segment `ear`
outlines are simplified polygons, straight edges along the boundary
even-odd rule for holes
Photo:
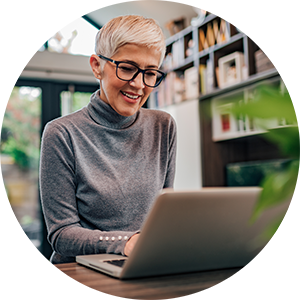
[[[101,73],[100,60],[98,56],[94,54],[90,57],[90,64],[95,77],[95,78],[100,79],[101,79]]]

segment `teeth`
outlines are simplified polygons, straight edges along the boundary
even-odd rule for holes
[[[134,99],[136,99],[140,96],[134,96],[129,94],[125,92],[122,92],[123,94],[129,98]]]

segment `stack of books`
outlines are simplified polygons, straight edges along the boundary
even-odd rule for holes
[[[221,19],[220,22],[216,19],[211,22],[207,24],[206,28],[202,26],[199,30],[199,50],[200,52],[209,48],[217,44],[221,44],[225,42],[229,39],[229,31],[226,24],[225,20]]]
[[[148,108],[162,108],[174,104],[179,103],[185,100],[185,80],[183,75],[179,73],[173,72],[169,72],[165,79],[158,87],[154,89],[150,95],[148,102]]]
[[[255,52],[255,62],[256,72],[258,73],[263,72],[270,69],[277,68],[287,68],[294,67],[294,65],[288,56],[282,51],[280,47],[261,47],[260,49]]]
[[[174,42],[172,46],[172,67],[174,68],[178,67],[180,63],[184,58],[184,47],[181,40]]]

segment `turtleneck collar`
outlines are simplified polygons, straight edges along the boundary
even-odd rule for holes
[[[131,116],[127,117],[121,115],[116,112],[111,106],[100,99],[100,89],[92,95],[89,103],[87,106],[88,113],[95,122],[103,126],[115,129],[124,129],[128,127],[133,124],[137,117],[139,112],[138,112]]]

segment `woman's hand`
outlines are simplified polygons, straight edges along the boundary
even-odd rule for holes
[[[127,242],[124,249],[124,254],[127,256],[129,256],[131,253],[139,237],[139,236],[138,232],[137,234],[134,234]]]

